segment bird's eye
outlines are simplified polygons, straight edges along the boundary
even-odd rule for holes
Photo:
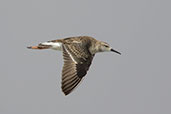
[[[110,47],[108,45],[104,45],[106,47]]]

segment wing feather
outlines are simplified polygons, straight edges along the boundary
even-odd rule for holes
[[[67,95],[73,91],[80,82],[82,79],[86,74],[88,70],[94,55],[91,55],[86,49],[82,48],[81,49],[80,43],[75,43],[71,45],[63,45],[63,52],[64,64],[62,72],[62,91],[63,91],[65,95]]]

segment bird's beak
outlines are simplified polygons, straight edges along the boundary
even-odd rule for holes
[[[113,49],[109,50],[116,53],[117,53],[121,55],[121,53]]]

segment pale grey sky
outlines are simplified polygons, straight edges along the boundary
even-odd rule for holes
[[[167,0],[0,0],[0,39],[1,43],[0,48],[1,53],[0,66],[0,114],[94,114],[156,114],[171,114],[171,68],[171,51],[171,1]],[[121,56],[114,53],[105,53],[97,54],[89,71],[84,80],[79,87],[68,96],[64,96],[60,88],[61,84],[61,72],[63,64],[62,53],[54,51],[48,50],[41,51],[29,50],[25,47],[32,45],[36,45],[40,42],[71,36],[78,36],[85,35],[92,36],[99,40],[107,42],[115,49],[123,53]]]

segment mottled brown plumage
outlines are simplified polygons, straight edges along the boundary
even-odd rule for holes
[[[34,49],[53,49],[63,51],[64,64],[62,72],[62,91],[63,91],[65,95],[67,95],[72,92],[75,88],[80,82],[87,73],[92,62],[94,56],[97,52],[112,51],[116,52],[116,53],[120,54],[120,53],[112,49],[107,43],[103,42],[97,40],[92,37],[86,36],[81,36],[77,37],[71,37],[62,39],[54,40],[42,43],[41,43],[37,46],[32,46],[27,48]]]

